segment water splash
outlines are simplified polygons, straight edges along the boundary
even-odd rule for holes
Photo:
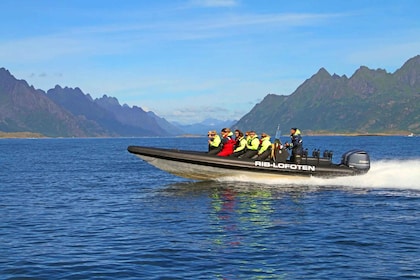
[[[404,189],[420,190],[420,159],[415,159],[411,160],[386,160],[374,162],[371,163],[371,168],[367,174],[359,176],[354,176],[331,178],[328,179],[311,177],[307,178],[296,178],[291,176],[290,178],[266,179],[243,176],[221,179],[224,180],[233,180],[241,182],[251,182],[253,183],[287,187],[300,186],[327,187],[331,186],[357,188],[366,188],[385,189],[389,188]]]

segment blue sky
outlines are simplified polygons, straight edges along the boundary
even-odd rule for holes
[[[16,78],[25,80],[36,88],[47,90],[57,85],[80,88],[94,98],[100,97],[104,94],[118,98],[121,104],[135,105],[154,112],[170,121],[193,123],[210,117],[225,120],[238,119],[248,112],[269,93],[289,95],[302,83],[323,67],[332,74],[351,76],[361,65],[374,69],[380,68],[393,72],[411,57],[420,54],[420,0],[382,0],[322,1],[308,0],[296,1],[274,0],[127,0],[121,1],[87,0],[1,0],[0,5],[0,66],[9,70]]]

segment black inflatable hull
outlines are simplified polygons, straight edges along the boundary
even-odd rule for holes
[[[209,180],[227,177],[243,176],[262,177],[289,177],[293,176],[306,177],[314,176],[317,177],[324,177],[352,176],[366,173],[368,169],[360,169],[348,166],[344,164],[334,164],[329,160],[321,158],[303,158],[301,164],[297,164],[289,162],[283,163],[276,163],[268,161],[245,160],[234,158],[209,155],[205,152],[192,151],[173,149],[167,149],[138,146],[129,146],[127,150],[154,166],[169,173],[185,178],[199,180]]]

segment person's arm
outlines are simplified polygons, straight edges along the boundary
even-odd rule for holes
[[[302,137],[299,135],[295,136],[294,136],[292,140],[291,147],[296,146],[297,146],[302,143]]]
[[[252,140],[251,145],[251,149],[254,150],[258,150],[258,149],[260,142],[258,138],[256,138]]]
[[[258,154],[262,154],[264,152],[271,146],[271,142],[268,140],[264,140],[266,141],[263,141],[261,146],[258,152]]]
[[[210,145],[214,147],[218,147],[220,145],[221,141],[221,140],[219,136],[216,136],[210,143]]]
[[[238,152],[244,150],[246,146],[246,141],[245,139],[241,139],[239,143],[239,145],[234,151],[234,152]]]

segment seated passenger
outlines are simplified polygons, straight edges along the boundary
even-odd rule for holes
[[[216,155],[216,154],[220,152],[221,148],[221,141],[220,137],[214,129],[213,131],[209,131],[208,134],[209,139],[208,140],[208,154]]]
[[[232,154],[234,149],[235,141],[236,140],[232,139],[233,134],[229,128],[223,128],[221,132],[222,137],[221,139],[221,143],[222,147],[220,152],[216,155],[221,156],[228,156]]]
[[[285,146],[283,146],[280,140],[281,139],[276,139],[272,145],[271,152],[271,159],[276,163],[284,163],[286,162],[288,157],[289,157],[289,154]]]
[[[271,144],[270,137],[268,134],[264,133],[262,133],[259,147],[257,154],[256,160],[260,160],[263,161],[267,159],[271,154]]]
[[[232,157],[238,157],[244,153],[245,153],[246,149],[246,138],[245,140],[244,135],[239,129],[235,130],[235,144],[233,154],[229,155]]]
[[[248,159],[254,157],[258,152],[258,150],[260,142],[258,137],[255,132],[256,131],[250,131],[247,138],[246,151],[243,155],[239,156],[239,158]]]

